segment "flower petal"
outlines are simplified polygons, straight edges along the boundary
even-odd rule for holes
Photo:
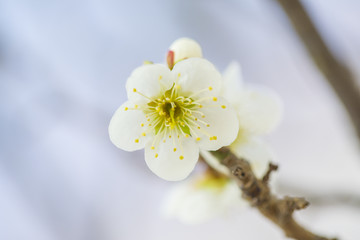
[[[199,156],[199,148],[192,138],[187,138],[181,137],[174,140],[167,138],[166,142],[161,142],[157,148],[151,150],[152,144],[150,143],[146,145],[145,152],[145,160],[150,170],[154,172],[159,177],[169,181],[178,181],[183,179],[187,177],[191,172],[194,168]],[[181,146],[179,142],[179,141],[181,141]]]
[[[201,149],[214,151],[224,146],[230,145],[236,138],[238,133],[239,127],[239,123],[236,112],[228,102],[224,98],[218,97],[215,103],[214,101],[204,103],[203,108],[201,108],[204,118],[199,114],[198,118],[209,126],[207,126],[204,124],[199,124],[200,128],[195,130],[195,134],[193,134],[193,138],[197,138],[197,134],[200,138],[199,145]]]
[[[240,129],[250,132],[254,134],[264,134],[268,133],[274,129],[279,123],[282,117],[283,111],[283,106],[282,102],[280,98],[276,93],[269,89],[262,87],[257,87],[253,86],[251,87],[247,87],[238,98],[237,103],[234,105],[238,113],[240,121]]]
[[[209,152],[204,150],[200,150],[200,153],[201,155],[208,165],[217,171],[225,175],[226,176],[231,176],[230,170],[224,165],[220,163],[219,159],[217,159],[214,155]]]
[[[240,132],[238,137],[230,146],[230,148],[235,155],[240,158],[244,158],[250,162],[252,169],[257,177],[262,177],[266,172],[268,168],[268,163],[274,160],[274,155],[271,150],[269,146],[268,146],[259,138],[252,136],[242,135]]]
[[[145,103],[150,101],[149,98],[153,98],[158,96],[162,90],[166,90],[172,87],[173,81],[173,77],[169,69],[165,65],[157,64],[149,64],[138,67],[134,70],[131,75],[127,80],[126,87],[128,98],[130,100],[137,103],[139,102]]]
[[[216,69],[214,65],[207,60],[202,58],[189,58],[191,59],[186,59],[176,64],[175,65],[172,71],[178,79],[178,83],[181,87],[182,91],[186,93],[195,94],[203,89],[204,91],[196,95],[199,97],[207,95],[212,95],[217,96],[221,89],[221,75]]]
[[[242,91],[243,87],[243,81],[241,71],[241,67],[239,63],[234,61],[230,63],[226,69],[223,74],[223,81],[222,90],[220,95],[222,96],[231,103],[233,103],[237,101],[240,92]]]
[[[180,183],[174,187],[165,200],[163,207],[164,216],[176,218],[186,224],[197,224],[202,223],[217,217],[228,216],[229,213],[240,210],[247,205],[246,201],[240,198],[240,190],[234,181],[229,182],[221,188],[202,188],[196,187],[197,181],[199,180],[198,177]]]
[[[148,139],[147,137],[142,136],[142,134],[145,130],[145,126],[141,128],[141,124],[146,122],[145,114],[141,110],[137,110],[133,109],[135,105],[131,102],[127,101],[119,107],[113,116],[110,122],[108,130],[110,138],[113,144],[122,149],[127,151],[131,151],[138,150],[144,147]]]

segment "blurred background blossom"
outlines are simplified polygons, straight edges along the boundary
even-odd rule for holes
[[[268,139],[277,155],[276,161],[280,163],[279,192],[307,196],[329,196],[328,201],[316,203],[298,216],[299,220],[316,232],[352,239],[359,237],[360,206],[347,198],[341,203],[334,203],[331,196],[338,194],[360,197],[360,161],[359,142],[345,112],[329,86],[309,58],[280,7],[273,1],[258,0],[226,1],[184,0],[122,1],[100,0],[82,1],[0,0],[0,232],[0,239],[54,240],[61,239],[73,240],[164,239],[229,239],[240,235],[247,239],[284,239],[282,232],[257,213],[255,209],[249,208],[230,218],[220,218],[201,225],[186,226],[175,220],[166,220],[159,211],[165,196],[174,185],[153,175],[145,165],[142,152],[128,153],[117,149],[110,142],[107,131],[109,120],[118,106],[126,100],[124,84],[131,71],[145,60],[164,63],[168,46],[176,39],[184,36],[193,38],[201,44],[204,56],[211,61],[222,71],[233,60],[240,61],[246,82],[266,85],[277,91],[285,103],[284,121]],[[336,1],[332,0],[302,0],[322,35],[335,54],[350,67],[358,80],[360,75],[360,2],[353,0]]]

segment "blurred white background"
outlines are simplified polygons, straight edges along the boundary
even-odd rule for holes
[[[159,210],[165,196],[174,183],[164,181],[152,174],[145,164],[142,151],[128,153],[118,149],[109,142],[107,127],[113,113],[126,98],[124,84],[131,71],[145,60],[164,62],[168,46],[176,39],[184,36],[194,38],[202,45],[204,55],[222,71],[231,60],[237,60],[242,64],[245,81],[264,84],[276,90],[285,102],[285,114],[283,123],[268,139],[277,155],[276,161],[280,164],[279,182],[296,187],[291,194],[347,194],[360,196],[360,158],[359,143],[342,107],[323,77],[312,63],[290,25],[286,17],[275,1],[261,0],[222,1],[190,0],[117,1],[111,0],[69,1],[19,0],[0,0],[0,240],[47,240],[64,239],[68,240],[189,239],[284,239],[282,232],[252,209],[246,209],[241,213],[197,226],[186,226],[175,220],[164,219]],[[355,0],[307,0],[303,1],[325,39],[337,56],[350,66],[359,80],[360,76],[360,2]],[[360,205],[351,205],[346,202],[333,204],[316,204],[296,215],[301,222],[316,232],[346,239],[357,239],[360,235]]]

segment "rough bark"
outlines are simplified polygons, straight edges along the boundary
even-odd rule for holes
[[[280,198],[272,194],[268,183],[272,171],[276,171],[278,167],[274,164],[269,164],[269,169],[262,179],[258,179],[253,172],[248,161],[238,158],[227,148],[224,148],[212,153],[220,159],[221,163],[227,167],[232,174],[232,178],[236,181],[240,189],[242,190],[243,198],[250,202],[252,206],[258,209],[260,213],[266,217],[281,228],[287,237],[300,240],[334,240],[337,238],[328,238],[317,235],[306,229],[297,223],[297,222],[293,217],[293,212],[296,210],[300,210],[306,208],[309,204],[304,198],[292,197],[287,196]]]

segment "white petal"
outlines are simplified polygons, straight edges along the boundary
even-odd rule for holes
[[[262,177],[265,173],[267,171],[269,162],[274,160],[274,156],[270,148],[259,138],[252,136],[241,136],[241,133],[239,133],[239,137],[230,145],[230,148],[233,152],[236,155],[240,158],[244,158],[251,163],[252,169],[257,177]]]
[[[220,163],[220,162],[214,155],[209,152],[204,150],[200,150],[200,153],[201,155],[204,159],[208,165],[217,171],[225,175],[226,176],[230,176],[230,172],[228,168]]]
[[[145,149],[145,160],[149,168],[159,177],[169,181],[177,181],[181,180],[185,178],[191,173],[195,166],[198,160],[199,156],[199,148],[192,138],[186,138],[182,137],[175,139],[175,145],[173,139],[167,138],[165,144],[162,139],[160,143],[155,149],[151,149],[152,142],[148,143]],[[179,141],[182,141],[180,146]],[[173,149],[176,148],[176,151]],[[176,136],[172,136],[173,138]]]
[[[147,137],[143,137],[141,134],[145,131],[144,127],[141,127],[141,123],[146,123],[145,114],[140,110],[132,110],[134,107],[134,103],[127,101],[117,109],[110,122],[108,130],[110,138],[113,144],[122,149],[128,151],[132,151],[140,149],[144,147],[147,141]]]
[[[269,89],[262,87],[254,87],[248,88],[238,97],[237,104],[234,105],[238,113],[240,122],[240,129],[243,129],[244,131],[248,131],[254,134],[264,134],[268,133],[274,129],[279,123],[282,117],[283,111],[283,107],[281,99],[279,98],[277,94]]]
[[[200,130],[196,129],[195,132],[200,138],[199,145],[201,149],[208,150],[216,150],[224,146],[230,145],[236,138],[238,133],[239,127],[239,123],[236,112],[228,102],[224,98],[219,97],[216,102],[211,100],[203,104],[203,108],[200,109],[205,116],[203,119],[200,115],[197,117],[209,125],[209,127],[199,124],[202,128]],[[196,138],[195,133],[192,137]],[[213,140],[215,136],[216,140]]]
[[[223,83],[222,90],[220,95],[227,99],[230,103],[234,103],[238,99],[239,93],[240,95],[243,87],[243,82],[241,70],[241,67],[239,63],[234,61],[230,63],[226,69],[223,74]]]
[[[200,97],[207,95],[212,95],[216,96],[219,94],[222,82],[221,78],[221,74],[218,72],[213,64],[206,60],[201,58],[192,58],[181,61],[175,65],[172,71],[178,79],[178,84],[180,85],[183,92],[192,94],[204,90],[206,90],[196,96]]]
[[[147,98],[153,98],[158,96],[162,92],[172,87],[173,81],[173,76],[170,71],[165,65],[157,64],[148,64],[137,68],[132,72],[131,76],[127,79],[126,87],[128,98],[134,102],[140,102],[145,103],[151,101]],[[145,95],[146,97],[142,96]]]
[[[169,50],[170,50],[174,52],[174,61],[175,63],[179,61],[180,60],[193,57],[202,57],[202,51],[200,45],[195,41],[189,38],[180,38],[173,42],[169,48]]]

